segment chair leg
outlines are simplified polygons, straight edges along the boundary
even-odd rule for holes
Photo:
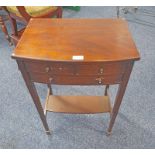
[[[17,25],[16,20],[10,17],[9,18],[11,25],[12,33],[13,35],[18,36]]]
[[[5,23],[2,21],[0,23],[2,31],[4,32],[6,38],[9,42],[10,45],[12,45],[11,39],[8,33]]]
[[[47,84],[47,85],[49,89],[49,94],[52,95],[53,94],[51,84]]]
[[[61,7],[59,7],[57,11],[57,18],[62,18],[62,13],[63,11]]]
[[[18,42],[18,36],[17,23],[15,19],[9,16],[9,20],[11,25],[11,29],[12,33],[11,31],[12,35],[11,33],[11,39],[15,47],[16,47],[16,45]]]
[[[116,7],[117,13],[117,18],[120,18],[120,7],[118,6]]]
[[[104,95],[107,96],[108,94],[109,85],[106,85],[105,91]]]

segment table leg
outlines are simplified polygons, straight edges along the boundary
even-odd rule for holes
[[[106,85],[105,90],[105,91],[104,95],[107,96],[108,94],[109,85]]]
[[[122,101],[126,88],[126,87],[128,83],[129,78],[133,67],[133,61],[132,64],[131,62],[127,68],[127,70],[125,74],[122,82],[119,86],[119,87],[116,97],[113,109],[112,110],[111,118],[110,121],[109,126],[107,131],[107,135],[110,135],[115,121],[117,115]]]
[[[42,122],[47,134],[50,134],[49,128],[46,120],[46,115],[45,117],[44,113],[39,97],[36,89],[34,84],[31,80],[28,73],[27,73],[24,63],[21,61],[17,60],[18,65],[24,79],[27,87],[30,93],[34,103],[36,107],[40,117],[42,121]]]
[[[52,95],[53,94],[51,84],[46,85],[48,86],[49,90],[49,94]]]

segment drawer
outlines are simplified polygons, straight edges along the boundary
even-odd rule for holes
[[[25,66],[28,72],[44,73],[48,73],[49,71],[49,67],[48,63],[42,62],[25,62]]]
[[[69,63],[55,63],[51,62],[53,63],[41,62],[33,62],[29,63],[25,63],[25,65],[27,69],[27,71],[33,73],[33,72],[38,73],[49,73],[53,75],[55,74],[58,75],[73,75],[74,73],[74,69],[73,65],[72,65]]]
[[[33,73],[33,72],[38,73],[47,73],[51,75],[70,75],[85,76],[102,75],[117,75],[122,74],[124,73],[126,69],[127,63],[122,62],[104,63],[80,63],[76,62],[72,63],[52,62],[33,62],[29,63],[25,63],[25,65],[27,69],[27,71]]]
[[[112,84],[117,84],[121,82],[123,75],[124,74],[117,75],[113,75],[97,76],[86,76],[70,75],[72,76],[65,75],[61,76],[57,75],[53,75],[41,73],[32,72],[31,74],[30,72],[30,77],[32,81],[40,83],[47,83],[63,85],[95,85]]]
[[[127,63],[122,63],[118,62],[120,63],[104,63],[84,64],[78,65],[76,68],[77,73],[75,74],[80,75],[110,75],[121,74],[125,72],[126,67]]]
[[[52,84],[67,85],[96,85],[111,84],[117,84],[121,82],[122,78],[122,76],[107,76],[109,75],[105,76],[60,76],[62,77],[58,76],[56,76],[56,75],[52,77],[52,81],[51,82]]]
[[[49,64],[49,65],[51,73],[50,71],[50,73],[53,75],[74,75],[74,65],[73,65],[70,63],[53,63]]]

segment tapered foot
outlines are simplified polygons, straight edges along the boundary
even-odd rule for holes
[[[47,136],[48,135],[51,135],[51,132],[50,131],[46,131]]]
[[[109,136],[113,133],[108,131],[107,131],[106,134],[106,136]]]
[[[14,44],[10,41],[9,44],[11,46]]]

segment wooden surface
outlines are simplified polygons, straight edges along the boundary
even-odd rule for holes
[[[121,82],[124,74],[126,70],[129,63],[130,62],[113,62],[109,63],[101,62],[88,62],[90,63],[82,62],[76,62],[78,61],[72,62],[56,62],[37,61],[37,62],[33,60],[34,61],[24,61],[25,67],[31,78],[31,80],[36,82],[43,83],[57,84],[68,85],[92,85],[113,84],[117,84]]]
[[[104,113],[111,112],[111,108],[110,101],[108,96],[58,96],[50,95],[46,103],[46,110],[48,111],[64,113],[77,113],[81,114],[98,113]]]
[[[28,25],[12,56],[12,57],[16,59],[20,70],[42,121],[47,134],[50,133],[46,118],[46,111],[52,111],[74,113],[94,113],[110,111],[108,92],[109,85],[115,84],[119,84],[119,87],[114,104],[112,108],[109,126],[107,131],[109,135],[111,132],[123,98],[127,85],[134,63],[134,61],[140,58],[129,31],[127,24],[124,20],[108,19],[36,19],[32,19]],[[53,96],[52,91],[51,84],[76,85],[107,85],[104,93],[106,96],[97,97],[91,96],[85,97],[87,96]],[[45,108],[45,114],[37,92],[34,83],[37,82],[47,84],[49,91]],[[72,60],[73,56],[83,56],[83,60]]]
[[[73,56],[84,56],[83,61],[100,61],[104,62],[109,61],[135,60],[140,59],[136,48],[131,36],[130,31],[129,33],[127,22],[123,20],[119,19],[58,19],[31,19],[27,27],[27,28],[22,37],[12,56],[14,57],[32,59],[45,60],[52,61],[50,60],[57,61],[73,61]]]

